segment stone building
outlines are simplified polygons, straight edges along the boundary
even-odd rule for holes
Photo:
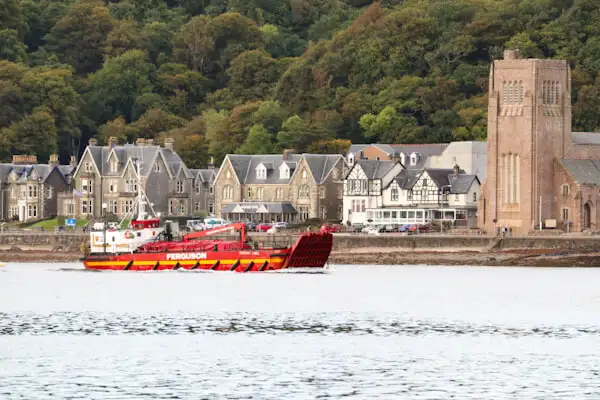
[[[135,144],[118,145],[115,138],[110,138],[107,146],[97,146],[94,138],[90,140],[73,175],[73,191],[60,193],[58,210],[61,215],[88,218],[96,218],[102,216],[102,204],[107,203],[107,213],[122,217],[126,216],[132,211],[137,192],[137,184],[142,186],[155,212],[172,216],[186,216],[192,214],[193,176],[173,148],[174,139],[166,138],[164,148],[153,144],[152,140],[139,139]],[[136,171],[136,165],[139,161],[140,180]]]
[[[328,219],[340,219],[342,210],[342,180],[347,169],[343,156],[339,155],[296,154],[287,149],[282,155],[227,155],[224,160],[215,179],[215,214],[231,220],[272,221],[303,221],[311,218]]]
[[[478,206],[478,225],[490,233],[504,227],[511,228],[516,234],[525,234],[535,229],[556,227],[571,231],[598,230],[600,222],[600,215],[597,211],[600,199],[598,175],[600,171],[600,133],[585,133],[571,132],[571,80],[569,64],[566,60],[521,59],[518,50],[506,50],[503,60],[495,60],[491,67],[489,81],[487,174]]]
[[[58,155],[52,154],[48,164],[38,164],[36,155],[14,155],[11,164],[0,164],[0,220],[32,221],[57,216],[57,201],[58,193],[68,189],[70,177],[76,166],[73,161],[71,165],[58,165]]]
[[[195,215],[213,215],[215,211],[215,202],[214,185],[219,169],[214,168],[212,158],[208,169],[190,169],[193,179],[192,207],[193,207],[192,213]]]

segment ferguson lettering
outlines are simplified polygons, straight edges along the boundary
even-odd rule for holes
[[[169,253],[166,255],[166,259],[169,260],[187,260],[204,259],[208,258],[205,252],[199,252],[197,253]]]

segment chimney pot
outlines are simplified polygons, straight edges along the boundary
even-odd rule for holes
[[[456,163],[453,168],[453,173],[454,177],[457,177],[459,175],[460,171],[460,168]]]
[[[70,165],[73,166],[77,165],[77,160],[76,156],[72,155],[70,158]]]
[[[118,144],[118,138],[114,136],[110,136],[108,140],[108,146],[111,147],[112,147]]]
[[[151,139],[146,139],[146,145],[148,146],[152,146],[154,143],[154,139],[150,138]]]
[[[58,164],[58,155],[56,154],[51,154],[49,158],[49,165],[54,165]]]
[[[283,159],[284,161],[288,161],[289,160],[291,155],[295,154],[295,149],[285,149],[283,152]]]
[[[136,146],[145,146],[146,142],[147,141],[143,138],[137,138],[135,144],[136,142]]]
[[[91,146],[96,146],[97,144],[97,139],[95,138],[90,138],[88,144]]]
[[[168,149],[173,149],[174,139],[170,137],[166,137],[164,140],[164,147]]]
[[[209,163],[209,167],[210,169],[214,169],[214,159],[211,155]]]

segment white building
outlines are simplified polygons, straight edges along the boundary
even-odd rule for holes
[[[476,223],[477,200],[480,187],[480,179],[474,174],[467,174],[456,165],[453,169],[428,168],[420,169],[405,169],[402,164],[391,161],[381,161],[364,160],[356,162],[344,182],[344,223],[381,224],[424,224],[434,221],[445,221],[448,226],[474,227]]]

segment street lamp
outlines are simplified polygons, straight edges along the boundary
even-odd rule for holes
[[[107,219],[107,211],[108,205],[105,201],[102,204],[102,210],[104,219],[103,224],[103,252],[106,253],[106,244],[107,246],[106,239]]]

